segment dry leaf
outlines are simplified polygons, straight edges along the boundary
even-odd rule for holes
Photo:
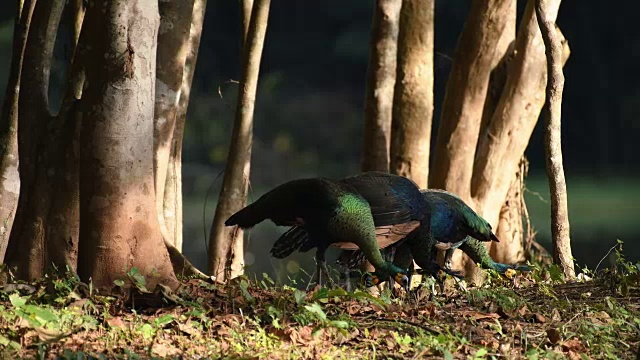
[[[562,345],[563,351],[568,352],[572,351],[577,352],[584,352],[586,351],[586,347],[584,345],[579,339],[574,338],[569,340],[564,341]]]
[[[555,345],[556,344],[560,342],[562,338],[560,333],[557,329],[553,328],[551,328],[546,330],[547,336],[551,344]]]
[[[469,310],[463,310],[459,312],[463,316],[471,318],[475,320],[490,319],[496,319],[500,318],[500,315],[496,313],[485,313]]]
[[[191,326],[191,322],[186,322],[188,323],[178,323],[178,329],[183,332],[189,335],[193,335],[192,336],[200,333],[200,331],[192,325]]]
[[[126,328],[126,323],[120,318],[122,317],[109,317],[111,318],[107,318],[105,321],[110,327],[125,328]]]
[[[49,341],[54,339],[58,337],[63,333],[60,330],[46,329],[42,327],[35,327],[33,328],[41,341]]]

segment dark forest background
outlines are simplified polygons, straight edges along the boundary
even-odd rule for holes
[[[277,184],[296,178],[314,176],[342,177],[359,171],[363,121],[363,102],[373,1],[331,1],[273,0],[262,65],[256,109],[254,145],[252,161],[250,201]],[[565,67],[566,82],[563,103],[563,147],[568,189],[573,251],[579,263],[594,267],[618,238],[625,241],[625,253],[632,259],[640,259],[640,221],[638,215],[640,208],[640,74],[637,70],[640,59],[640,27],[636,26],[636,2],[618,1],[614,7],[595,0],[563,1],[557,22],[569,42],[572,53]],[[228,0],[209,0],[184,139],[183,173],[185,254],[203,269],[206,262],[205,237],[211,222],[221,178],[211,187],[218,174],[223,170],[232,124],[239,67],[239,3]],[[438,126],[440,108],[456,42],[466,17],[469,0],[436,0],[435,57],[435,106],[434,129]],[[544,170],[543,129],[539,122],[527,151],[530,167],[526,196],[539,241],[546,246],[549,241],[549,214],[548,191]],[[267,250],[282,230],[263,223],[249,233],[246,260],[250,273],[268,273],[278,277],[297,272],[298,266],[308,264],[311,254],[279,261],[267,257]],[[4,89],[10,58],[15,2],[0,2],[0,89]],[[55,99],[64,78],[63,60],[68,54],[65,44],[69,35],[63,31],[59,34],[50,92]],[[519,1],[520,14],[525,2]]]

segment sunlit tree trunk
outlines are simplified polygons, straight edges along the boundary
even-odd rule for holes
[[[14,27],[13,49],[6,93],[0,115],[0,177],[1,181],[0,186],[0,261],[3,261],[9,240],[19,196],[20,182],[18,168],[18,143],[17,136],[18,114],[18,104],[20,88],[20,79],[25,47],[35,1],[25,1],[20,0]]]
[[[153,289],[158,282],[174,288],[178,285],[163,240],[156,211],[154,183],[154,106],[156,66],[156,53],[159,19],[157,2],[152,0],[114,0],[101,4],[90,1],[86,22],[93,25],[87,31],[87,43],[92,45],[86,49],[87,87],[83,94],[83,122],[80,145],[81,161],[80,214],[81,226],[78,268],[79,275],[84,279],[90,279],[97,288],[112,288],[114,280],[126,277],[126,272],[135,266],[146,278],[148,287]]]
[[[245,206],[248,187],[252,139],[254,110],[260,64],[266,31],[270,4],[270,0],[255,0],[252,8],[248,30],[244,43],[242,55],[242,71],[237,103],[234,125],[224,178],[210,233],[209,242],[208,271],[210,275],[215,276],[216,280],[222,282],[242,274],[243,270],[243,240],[242,231],[237,227],[225,227],[224,223],[231,215]],[[249,6],[243,6],[243,11],[247,10]],[[246,13],[243,18],[247,17]]]
[[[400,21],[398,39],[396,79],[393,104],[393,113],[390,156],[390,169],[392,173],[402,175],[412,179],[421,187],[426,188],[428,179],[430,142],[433,110],[433,57],[434,35],[434,0],[403,0],[402,7],[400,11]]]
[[[544,40],[547,65],[546,104],[544,108],[545,124],[545,143],[546,165],[549,182],[551,205],[551,228],[554,263],[560,265],[566,278],[574,278],[575,274],[570,241],[570,230],[568,212],[566,185],[563,166],[561,142],[561,115],[562,95],[564,84],[562,49],[562,40],[557,31],[555,21],[550,13],[554,12],[553,4],[549,1],[536,0],[536,17]]]
[[[163,216],[168,233],[173,235],[174,242],[165,237],[165,244],[169,252],[176,274],[187,275],[204,275],[187,260],[181,252],[182,243],[183,219],[182,180],[182,150],[184,130],[186,122],[187,109],[191,92],[191,87],[193,80],[201,37],[207,0],[194,0],[188,39],[186,45],[183,45],[186,55],[176,113],[176,121],[167,171],[167,179],[164,194],[164,211],[172,216]]]
[[[176,129],[185,125],[177,123],[185,118],[178,118],[179,102],[181,92],[185,90],[184,81],[184,73],[186,61],[189,51],[189,43],[194,1],[171,0],[159,3],[160,17],[160,25],[158,39],[157,68],[155,85],[154,138],[154,168],[156,199],[156,209],[162,233],[166,240],[178,250],[182,250],[182,236],[177,213],[182,204],[176,204],[180,190],[177,186],[178,180],[176,169],[180,166],[175,162],[181,160],[171,156],[176,143],[181,143],[182,139],[176,137]]]
[[[507,201],[512,201],[521,196],[521,180],[516,180],[521,160],[542,107],[546,72],[544,56],[544,48],[533,10],[533,1],[528,2],[512,51],[506,51],[507,57],[503,57],[508,36],[504,32],[509,30],[513,23],[514,2],[490,1],[473,1],[468,21],[459,41],[451,76],[448,83],[440,127],[436,144],[434,166],[432,170],[431,187],[444,188],[459,195],[492,224],[497,231],[508,238],[491,245],[495,260],[506,263],[523,260],[523,242],[514,227],[519,227],[519,215],[503,211]],[[500,84],[499,78],[495,79],[500,95],[497,100],[490,98],[494,95],[488,87],[491,71],[496,77],[501,70],[501,66],[506,66],[506,78],[504,85]],[[559,0],[550,0],[550,7],[553,18],[557,15]],[[458,251],[454,257],[454,264],[461,264],[461,255]],[[564,61],[569,56],[568,47],[564,47]],[[502,57],[504,62],[495,68],[496,63]]]

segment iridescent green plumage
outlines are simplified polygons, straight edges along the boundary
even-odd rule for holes
[[[410,267],[413,259],[427,273],[433,275],[440,269],[435,260],[437,249],[446,250],[444,270],[452,274],[450,260],[454,250],[459,248],[472,258],[478,265],[504,273],[507,269],[530,270],[525,266],[513,266],[495,262],[490,256],[482,241],[498,241],[488,222],[480,216],[458,197],[443,190],[422,190],[422,196],[429,206],[431,213],[429,231],[422,226],[414,230],[402,241],[398,242],[383,250],[383,257],[390,259],[394,257],[390,255],[396,253],[394,263],[399,266]],[[350,268],[357,268],[365,259],[355,250],[353,253],[345,253],[340,256],[340,261]],[[398,254],[410,254],[411,256],[398,256]]]

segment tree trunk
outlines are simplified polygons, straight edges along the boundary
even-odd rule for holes
[[[182,229],[178,224],[176,200],[181,189],[177,187],[177,169],[181,166],[175,162],[180,160],[171,157],[175,142],[181,143],[181,138],[176,138],[177,116],[181,93],[184,89],[184,71],[187,57],[194,4],[194,0],[185,1],[179,0],[159,2],[160,19],[155,90],[156,92],[154,118],[154,167],[156,202],[156,209],[161,230],[166,241],[180,251],[182,247],[182,234],[177,231]]]
[[[546,166],[549,182],[551,205],[551,224],[552,242],[554,262],[560,265],[566,278],[575,278],[574,266],[571,251],[566,185],[563,167],[561,143],[561,108],[564,83],[562,52],[562,41],[556,30],[555,17],[551,14],[558,11],[550,1],[537,0],[535,10],[539,26],[545,46],[547,65],[546,104],[544,108],[545,124],[545,142]]]
[[[364,138],[362,152],[362,171],[389,171],[389,154],[391,130],[394,88],[396,72],[397,43],[399,24],[399,15],[403,0],[377,0],[373,18],[370,45],[370,51],[365,98]]]
[[[393,102],[393,118],[392,122],[390,168],[390,172],[411,178],[422,188],[426,188],[428,183],[430,142],[433,108],[433,57],[434,35],[434,1],[404,0],[400,12],[397,57],[397,72]]]
[[[78,218],[78,151],[76,139],[79,119],[78,106],[73,96],[82,85],[81,77],[74,74],[79,72],[74,54],[68,86],[60,112],[54,118],[50,113],[48,103],[48,88],[53,48],[57,30],[65,4],[63,0],[47,2],[37,2],[34,9],[28,38],[24,53],[23,68],[28,70],[21,73],[18,119],[18,138],[21,188],[16,216],[7,251],[7,263],[12,267],[16,267],[15,276],[27,280],[39,278],[54,268],[64,270],[66,266],[75,270],[79,227]]]
[[[252,140],[252,132],[255,101],[260,63],[269,14],[270,0],[256,0],[251,11],[250,23],[242,57],[242,72],[236,110],[236,114],[225,174],[217,206],[210,233],[209,246],[208,272],[221,282],[239,275],[243,273],[243,240],[242,231],[236,227],[226,228],[224,224],[226,219],[245,205],[248,186]]]
[[[126,273],[135,266],[146,279],[147,288],[152,289],[159,283],[175,288],[178,284],[171,266],[156,214],[153,165],[154,161],[154,86],[156,70],[156,51],[159,19],[157,2],[152,0],[114,0],[103,3],[89,2],[86,21],[93,26],[87,31],[88,41],[86,68],[88,85],[83,94],[83,123],[81,140],[80,203],[81,224],[78,273],[86,281],[90,278],[97,289],[112,289],[115,280],[126,278]]]
[[[5,254],[9,240],[19,196],[20,182],[18,167],[18,144],[17,136],[18,114],[18,105],[21,73],[24,51],[35,2],[28,0],[26,4],[20,0],[14,28],[13,50],[6,93],[0,116],[0,174],[2,182],[0,189],[0,262],[4,261]]]
[[[489,70],[496,57],[484,59],[464,51],[482,48],[491,43],[490,50],[497,47],[505,36],[503,32],[502,39],[497,31],[500,23],[504,32],[512,21],[509,16],[514,4],[506,4],[473,2],[469,22],[462,34],[457,49],[462,57],[456,57],[449,82],[436,149],[432,186],[441,187],[460,195],[502,235],[511,237],[490,245],[495,260],[501,262],[512,262],[523,250],[522,241],[513,238],[513,221],[509,225],[504,221],[517,215],[502,211],[510,191],[513,196],[519,193],[514,178],[541,109],[543,101],[541,95],[545,82],[546,74],[543,43],[534,17],[533,2],[527,4],[514,46],[513,59],[510,54],[492,75],[497,76],[501,67],[506,66],[507,70],[506,80],[497,103],[492,99],[493,91],[487,92],[485,83],[479,84],[478,80],[486,78],[486,71],[479,75],[479,68]],[[492,18],[490,27],[482,26],[486,32],[479,35],[480,29],[473,30],[477,21]],[[463,40],[467,31],[473,32],[476,41],[485,43],[473,46]],[[482,93],[476,91],[480,85],[484,86],[486,98],[480,110],[477,102]],[[552,0],[553,18],[557,15],[559,0]],[[461,256],[456,252],[453,264],[461,264]],[[482,7],[486,8],[484,15],[473,15]],[[470,143],[474,145],[471,149],[463,150]],[[565,61],[569,53],[567,46],[565,53]],[[498,77],[495,84],[501,84]],[[501,224],[507,228],[500,230]],[[485,64],[481,68],[479,62]]]
[[[489,80],[498,44],[508,21],[512,1],[499,1],[473,0],[467,20],[458,42],[446,90],[436,142],[431,181],[432,187],[445,189],[458,195],[467,202],[471,201],[470,184],[472,176],[475,153]]]
[[[533,3],[529,0],[516,41],[514,58],[511,62],[506,85],[486,132],[480,137],[471,187],[471,191],[481,213],[492,225],[498,221],[498,215],[512,181],[512,175],[506,176],[504,174],[515,174],[520,161],[539,116],[544,100],[540,95],[543,91],[546,77],[544,47],[535,18]],[[559,5],[559,0],[553,0],[555,4],[555,15]]]
[[[175,213],[174,222],[169,221],[165,218],[168,233],[174,234],[173,243],[168,240],[164,243],[168,248],[175,274],[204,276],[205,275],[196,268],[180,253],[182,245],[183,206],[182,208],[182,151],[183,137],[187,111],[196,64],[207,0],[194,0],[189,37],[185,45],[187,54],[183,71],[183,75],[176,113],[176,120],[167,173],[167,181],[165,185],[164,200],[165,211]],[[180,251],[175,245],[180,246]]]

